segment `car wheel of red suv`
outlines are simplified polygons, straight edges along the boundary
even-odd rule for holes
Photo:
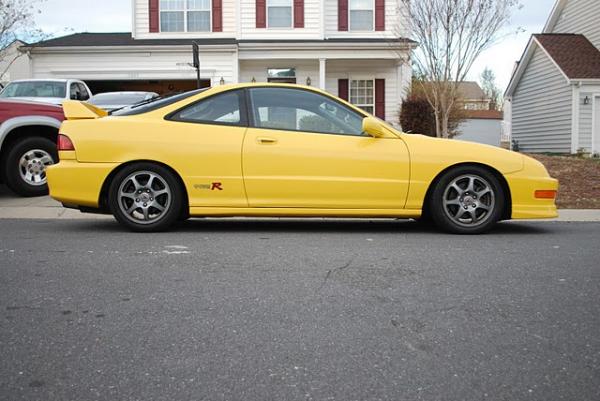
[[[48,191],[46,172],[47,167],[58,162],[58,155],[55,142],[42,137],[31,137],[19,142],[15,143],[8,153],[3,168],[5,175],[7,186],[13,191],[19,195],[29,197],[47,195]]]

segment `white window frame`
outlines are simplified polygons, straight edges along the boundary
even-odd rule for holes
[[[371,114],[375,115],[376,101],[376,96],[375,77],[349,77],[348,99],[350,103],[359,108],[365,111],[362,107],[372,107],[372,112]],[[354,103],[352,100],[352,81],[372,81],[372,86],[373,94],[372,98],[373,104],[368,104],[366,103],[362,104]]]
[[[188,9],[188,4],[187,0],[184,0],[183,3],[184,4],[183,9],[173,10],[164,10],[160,8],[160,0],[159,3],[159,31],[162,33],[195,33],[212,32],[213,27],[212,24],[212,16],[213,12],[212,7],[212,1],[210,1],[210,7],[207,9]],[[188,12],[192,12],[195,11],[209,11],[209,29],[205,31],[188,31]],[[183,21],[184,29],[183,31],[162,31],[162,12],[183,12],[184,17]]]
[[[372,29],[368,30],[354,30],[352,29],[351,10],[352,12],[351,4],[351,0],[348,0],[348,31],[353,32],[374,32],[375,30],[375,12],[376,14],[375,5],[375,0],[372,0],[372,14],[373,18],[372,25]],[[360,10],[364,11],[363,9],[359,9],[360,12]]]
[[[270,27],[269,24],[269,4],[270,0],[266,0],[265,5],[266,11],[265,15],[266,21],[265,21],[267,29],[275,29],[273,30],[282,29],[293,29],[294,27],[294,0],[288,0],[290,4],[291,13],[290,26],[288,27]]]

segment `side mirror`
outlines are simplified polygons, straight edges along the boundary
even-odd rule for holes
[[[386,133],[385,129],[381,123],[377,119],[373,117],[364,117],[362,127],[363,132],[364,132],[371,136],[371,137],[378,138],[384,137]]]

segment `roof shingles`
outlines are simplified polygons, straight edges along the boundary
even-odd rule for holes
[[[534,36],[539,43],[547,52],[569,79],[600,79],[600,52],[584,35],[576,34],[536,34]]]

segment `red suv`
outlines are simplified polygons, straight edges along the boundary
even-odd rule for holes
[[[56,143],[59,128],[65,117],[61,106],[21,100],[0,99],[0,182],[6,183],[8,187],[16,193],[23,196],[39,196],[47,194],[48,190],[45,170],[47,166],[58,162]]]

